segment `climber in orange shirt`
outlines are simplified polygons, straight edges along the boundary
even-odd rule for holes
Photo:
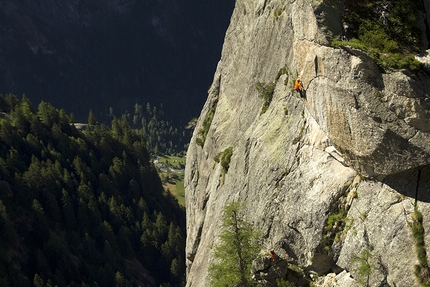
[[[304,89],[303,86],[302,82],[301,81],[299,77],[298,80],[297,78],[295,82],[294,89],[295,91],[299,91]]]
[[[301,81],[299,77],[298,80],[297,78],[295,82],[294,89],[295,91],[299,92],[300,96],[303,97],[304,89],[302,82]]]

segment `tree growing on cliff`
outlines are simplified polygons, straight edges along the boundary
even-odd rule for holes
[[[370,276],[372,272],[372,269],[376,268],[375,267],[375,265],[371,262],[374,255],[371,251],[373,247],[369,246],[371,247],[366,248],[361,251],[360,255],[354,255],[351,260],[357,264],[357,268],[354,270],[357,274],[357,282],[361,284],[363,286],[370,286]]]
[[[421,287],[426,287],[430,286],[430,269],[428,261],[424,238],[425,232],[423,225],[423,216],[416,204],[414,210],[415,211],[411,214],[412,222],[408,222],[412,230],[415,252],[417,256],[418,262],[414,267],[414,274],[417,281]]]
[[[241,286],[248,287],[254,285],[251,276],[251,266],[252,262],[256,257],[260,247],[257,243],[258,233],[246,219],[245,206],[241,201],[233,201],[225,206],[222,218],[222,230],[219,239],[219,243],[215,245],[213,254],[215,262],[210,265],[209,272],[211,286],[216,287],[234,286],[239,283]]]

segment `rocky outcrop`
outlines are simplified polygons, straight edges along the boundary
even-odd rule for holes
[[[239,199],[247,203],[250,221],[264,234],[261,247],[262,253],[269,252],[281,239],[285,244],[277,248],[300,265],[322,276],[331,272],[345,270],[336,284],[333,272],[321,286],[354,286],[359,280],[357,257],[366,249],[372,254],[372,269],[369,278],[370,286],[416,286],[412,273],[416,260],[408,221],[417,194],[419,207],[423,212],[424,218],[430,218],[430,209],[428,192],[430,185],[430,110],[428,93],[430,80],[426,73],[414,74],[407,71],[399,71],[388,74],[383,74],[367,54],[346,46],[336,50],[328,45],[332,36],[340,35],[341,26],[342,5],[335,1],[297,1],[238,0],[226,34],[223,50],[206,103],[202,111],[188,150],[185,181],[187,212],[187,286],[208,286],[207,269],[211,261],[211,245],[220,232],[220,217],[226,202]],[[256,90],[256,83],[269,83],[275,81],[273,97],[267,110],[262,114],[263,101]],[[213,160],[216,155],[230,146],[234,148],[228,172],[223,174],[222,167]],[[293,90],[293,82],[299,76],[306,89],[305,98],[301,98]],[[195,143],[204,128],[208,130],[203,146]],[[206,120],[215,109],[213,121]],[[425,223],[425,231],[430,229],[429,223]]]

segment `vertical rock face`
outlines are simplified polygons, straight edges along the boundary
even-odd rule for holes
[[[211,247],[220,232],[220,218],[226,202],[239,199],[246,202],[249,210],[249,219],[263,234],[261,250],[264,255],[280,241],[285,242],[278,251],[321,275],[328,273],[335,265],[350,272],[357,279],[355,257],[364,249],[370,249],[376,260],[370,276],[371,286],[414,286],[413,267],[417,263],[410,228],[407,224],[416,193],[425,219],[430,217],[430,104],[428,96],[430,80],[426,74],[413,75],[404,70],[384,75],[365,53],[349,48],[335,49],[328,46],[330,38],[340,34],[343,6],[337,1],[317,1],[238,0],[225,39],[222,53],[206,103],[202,111],[187,153],[186,177],[187,243],[187,286],[208,286],[207,269],[211,261]],[[266,111],[262,113],[263,101],[256,88],[257,83],[269,83],[276,81],[272,100]],[[223,175],[222,167],[214,161],[214,156],[232,145],[233,151],[228,171]],[[327,230],[327,218],[343,210],[348,211],[340,223],[344,228]],[[306,90],[306,98],[301,98],[293,90],[293,83],[299,76]],[[208,128],[206,137],[202,136],[204,127]],[[276,77],[281,68],[285,68],[281,76]],[[425,222],[425,231],[430,230],[430,226]],[[214,111],[212,123],[208,120]],[[426,232],[426,241],[430,240]]]

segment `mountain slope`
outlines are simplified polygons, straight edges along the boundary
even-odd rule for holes
[[[346,8],[338,1],[246,1],[238,0],[226,36],[221,57],[208,98],[201,114],[188,150],[185,181],[187,209],[187,286],[208,286],[207,269],[211,261],[211,245],[220,232],[220,218],[225,202],[241,199],[248,205],[250,219],[263,233],[261,253],[265,257],[275,246],[283,257],[323,276],[338,267],[352,273],[356,281],[360,277],[353,259],[364,250],[371,250],[375,260],[370,279],[371,286],[416,286],[412,270],[417,262],[410,228],[406,221],[412,220],[409,214],[413,212],[415,196],[426,220],[430,215],[428,189],[430,185],[430,105],[427,92],[430,87],[430,79],[424,71],[415,74],[407,70],[384,71],[371,56],[344,43],[341,48],[332,48],[330,42],[342,34],[342,18]],[[230,147],[234,147],[227,173],[215,159],[216,155]],[[296,77],[301,78],[306,91],[303,99],[293,89]],[[429,222],[424,220],[425,238],[428,239]],[[428,19],[420,18],[422,28]],[[257,86],[268,88],[257,90]]]

